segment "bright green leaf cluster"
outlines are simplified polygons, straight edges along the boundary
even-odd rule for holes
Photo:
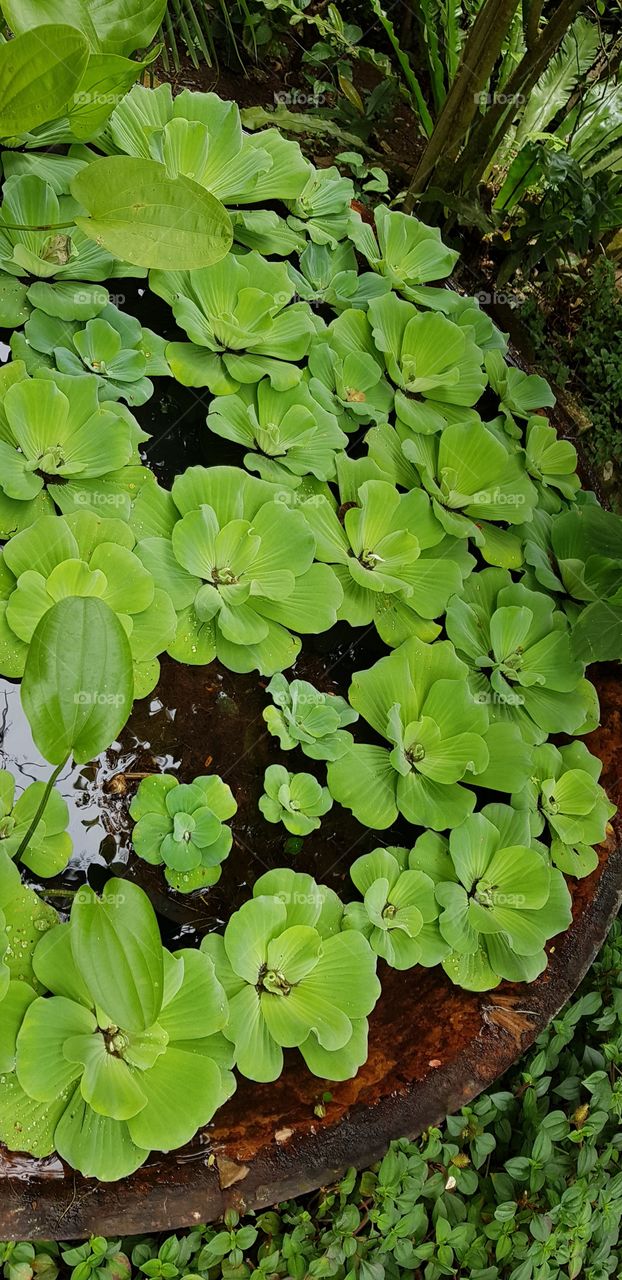
[[[69,922],[50,929],[37,946],[33,961],[36,978],[51,995],[32,997],[26,1010],[14,1007],[9,1022],[8,1054],[13,1053],[14,1073],[7,1078],[0,1102],[0,1137],[14,1147],[21,1129],[20,1147],[40,1156],[56,1150],[73,1168],[105,1182],[127,1176],[143,1163],[151,1149],[170,1150],[187,1142],[232,1092],[231,1055],[219,1034],[227,1018],[227,1000],[208,957],[193,949],[172,954],[163,951],[154,911],[142,891],[126,881],[110,880],[100,899],[89,888],[78,891]],[[104,948],[107,964],[100,963]]]
[[[443,614],[452,595],[461,590],[462,582],[474,563],[463,543],[447,536],[424,489],[401,493],[370,463],[351,463],[344,459],[338,466],[341,505],[322,495],[314,495],[300,507],[316,539],[316,559],[331,564],[344,593],[338,616],[354,627],[367,626],[373,621],[382,639],[393,647],[415,634],[430,641],[440,633],[440,627],[434,620]]]
[[[266,708],[262,714],[271,734],[277,737],[282,749],[289,750],[297,746],[312,760],[336,760],[353,745],[352,735],[343,727],[358,720],[358,712],[352,709],[344,698],[318,690],[307,681],[293,680],[289,683],[283,674],[275,674],[265,690],[272,696],[274,705]]]
[[[138,855],[154,865],[164,865],[166,878],[171,887],[181,892],[188,892],[215,884],[221,876],[221,864],[231,851],[232,833],[225,823],[237,812],[237,805],[230,788],[215,775],[198,777],[189,784],[181,784],[172,775],[162,774],[143,779],[130,806],[130,815],[136,822],[132,835],[132,842]]]
[[[254,384],[267,375],[276,390],[288,390],[300,381],[301,373],[298,363],[306,354],[316,330],[313,316],[306,302],[293,302],[294,286],[284,265],[268,261],[253,251],[243,258],[230,254],[214,265],[191,272],[151,272],[150,288],[171,305],[177,324],[188,333],[189,343],[170,343],[165,351],[174,376],[187,387],[208,387],[214,395],[228,395],[242,384]]]
[[[562,731],[572,734],[587,731],[598,723],[598,705],[595,690],[584,677],[584,663],[573,654],[568,620],[546,595],[514,582],[506,570],[489,568],[468,579],[460,596],[451,600],[447,612],[447,634],[470,667],[470,685],[475,696],[490,707],[492,719],[516,724],[527,741],[540,744],[549,733]]]
[[[22,676],[30,643],[38,623],[56,602],[71,597],[97,597],[118,615],[127,634],[134,666],[135,696],[145,696],[156,685],[159,673],[158,655],[171,644],[175,634],[176,618],[170,599],[135,553],[135,538],[127,523],[113,518],[104,519],[84,509],[66,517],[44,515],[9,541],[4,548],[0,562],[0,671],[12,678]]]
[[[394,968],[404,970],[419,964],[430,966],[438,964],[448,952],[449,947],[440,934],[438,925],[439,907],[436,901],[434,880],[422,870],[407,867],[407,850],[400,848],[380,848],[357,859],[350,868],[351,879],[362,896],[363,901],[346,904],[342,925],[343,929],[357,929],[367,937],[373,950]]]
[[[238,104],[221,100],[217,94],[184,90],[173,98],[170,86],[164,83],[153,90],[136,85],[113,112],[108,126],[106,142],[110,150],[143,159],[153,159],[164,165],[169,177],[185,176],[210,192],[226,205],[257,204],[276,199],[295,200],[300,196],[312,172],[298,145],[288,141],[274,128],[254,135],[243,132]]]
[[[206,423],[212,432],[253,451],[244,455],[244,464],[249,470],[258,472],[262,479],[295,487],[300,486],[302,476],[311,475],[326,482],[335,476],[336,456],[347,444],[347,437],[339,426],[336,416],[323,408],[313,396],[307,384],[301,383],[287,391],[276,391],[265,377],[258,384],[240,388],[237,394],[216,397],[212,402]]]
[[[568,928],[572,917],[570,895],[561,871],[551,868],[546,848],[532,842],[528,813],[502,804],[491,804],[465,821],[446,838],[428,833],[418,840],[409,858],[409,866],[425,867],[436,883],[436,898],[440,908],[439,931],[451,950],[441,963],[451,980],[471,990],[486,990],[497,985],[502,978],[513,982],[532,981],[546,966],[545,941]]]
[[[439,281],[450,274],[458,258],[457,252],[446,247],[442,242],[439,229],[429,227],[410,216],[391,210],[380,204],[374,211],[375,229],[356,213],[352,214],[349,234],[359,252],[363,254],[374,271],[387,278],[391,286],[411,301],[424,303],[429,295],[419,287],[431,281]]]
[[[467,784],[509,791],[520,790],[528,778],[529,750],[516,726],[510,723],[492,723],[486,704],[477,698],[469,686],[467,669],[448,640],[427,644],[414,637],[367,671],[356,672],[348,695],[354,708],[390,746],[356,743],[341,758],[328,764],[328,782],[332,795],[368,827],[383,829],[392,825],[400,812],[409,822],[439,831],[459,826],[472,813],[477,797]]]
[[[175,479],[171,503],[162,491],[150,491],[145,497],[156,506],[143,514],[149,528],[161,530],[167,536],[147,536],[138,543],[137,553],[151,575],[169,595],[178,614],[177,633],[167,650],[179,661],[195,665],[209,663],[216,657],[234,672],[257,670],[269,676],[293,663],[301,642],[291,631],[320,632],[333,625],[342,597],[341,588],[329,566],[314,564],[315,541],[302,514],[283,503],[280,489],[233,467],[191,468]]]
[[[283,766],[274,764],[266,769],[264,779],[264,791],[259,800],[259,807],[266,820],[272,823],[281,822],[292,835],[305,836],[320,827],[321,817],[332,808],[332,797],[327,787],[321,785],[313,775],[304,772],[292,773]]]
[[[97,380],[83,372],[77,377],[42,368],[33,378],[27,377],[24,363],[17,359],[3,370],[1,377],[0,430],[0,520],[5,537],[22,529],[56,504],[64,513],[93,505],[99,515],[120,515],[127,504],[123,495],[124,482],[131,483],[138,459],[137,446],[148,437],[125,407],[99,399]]]
[[[603,789],[598,783],[602,768],[602,761],[591,755],[584,742],[576,741],[559,749],[550,742],[534,748],[530,779],[525,788],[512,798],[513,807],[529,811],[532,834],[537,837],[546,829],[551,838],[551,856],[553,863],[566,874],[577,877],[588,875],[598,864],[598,854],[593,847],[605,839],[609,820],[616,811],[616,806],[610,803]]]
[[[153,384],[148,375],[166,375],[170,373],[164,353],[166,342],[150,330],[143,328],[135,317],[121,311],[109,301],[107,291],[93,288],[89,291],[66,284],[56,285],[40,282],[28,290],[27,299],[36,305],[25,325],[23,334],[15,333],[10,343],[14,357],[23,359],[29,373],[33,373],[42,368],[56,369],[63,374],[78,376],[87,372],[92,375],[101,401],[125,400],[129,405],[141,405],[153,394]],[[72,307],[72,293],[77,302]]]
[[[202,950],[210,956],[229,1000],[229,1020],[223,1032],[235,1045],[235,1063],[242,1074],[258,1081],[276,1080],[283,1068],[283,1049],[298,1047],[310,1071],[326,1079],[346,1079],[355,1074],[366,1057],[367,1019],[381,991],[375,973],[375,957],[366,939],[357,931],[338,932],[342,911],[336,897],[308,876],[276,870],[261,877],[254,886],[254,897],[231,916],[223,937],[211,933],[203,941]]]
[[[584,500],[557,514],[536,511],[533,523],[525,529],[525,559],[532,570],[535,588],[548,592],[561,603],[573,620],[572,643],[575,652],[584,662],[615,660],[622,652],[622,534],[619,517],[601,508],[590,494],[581,496]]]

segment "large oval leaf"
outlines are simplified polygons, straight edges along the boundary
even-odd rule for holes
[[[230,217],[220,202],[210,193],[186,177],[169,178],[164,166],[156,161],[114,155],[97,160],[79,172],[71,182],[71,191],[74,197],[87,211],[89,217],[77,216],[76,223],[84,233],[117,257],[139,267],[172,270],[193,269],[213,264],[225,256],[232,244],[232,226]]]
[[[120,1029],[138,1034],[156,1023],[161,1008],[163,996],[163,951],[156,917],[148,898],[142,890],[125,880],[113,879],[107,883],[100,899],[90,888],[82,888],[74,900],[71,916],[71,947],[76,966],[94,1001]]]
[[[26,132],[60,115],[75,91],[86,68],[89,53],[88,44],[81,32],[68,25],[52,23],[21,35],[0,46],[0,136],[9,137]]]
[[[93,51],[126,55],[148,46],[158,29],[166,7],[166,0],[2,0],[1,7],[8,24],[16,35],[45,23],[64,22],[83,33]]]
[[[104,602],[96,598],[67,597],[54,605],[39,622],[29,648],[21,690],[21,699],[37,748],[50,764],[59,765],[71,755],[80,764],[92,760],[113,742],[130,715],[133,697],[132,657],[127,636],[118,618]]]

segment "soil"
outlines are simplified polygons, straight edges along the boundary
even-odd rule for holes
[[[185,88],[218,93],[221,98],[235,100],[240,108],[262,107],[270,112],[282,101],[283,93],[309,95],[314,91],[312,69],[303,62],[304,46],[295,37],[285,36],[273,53],[260,54],[260,65],[248,61],[243,68],[237,65],[213,67],[202,64],[196,68],[187,54],[182,54],[179,71],[164,66],[161,57],[155,64],[155,81],[171,83],[174,94]],[[405,89],[396,81],[395,96],[390,108],[370,127],[364,119],[340,119],[344,134],[357,134],[356,142],[340,141],[313,131],[293,134],[319,168],[333,164],[335,154],[341,150],[361,150],[370,164],[378,164],[390,173],[395,192],[408,183],[425,144],[419,120],[411,109]],[[338,90],[326,96],[321,106],[305,103],[297,105],[295,99],[288,108],[292,113],[316,117],[318,122],[340,120],[339,111],[350,111],[344,95]],[[359,61],[354,68],[354,83],[360,94],[372,90],[384,80],[378,68]]]

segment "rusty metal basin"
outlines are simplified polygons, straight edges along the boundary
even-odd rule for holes
[[[143,1168],[119,1184],[102,1184],[82,1178],[55,1157],[42,1161],[0,1149],[0,1239],[75,1238],[96,1234],[119,1236],[188,1226],[220,1217],[227,1208],[256,1209],[334,1181],[347,1166],[365,1167],[383,1155],[392,1139],[416,1135],[466,1104],[515,1062],[573,993],[601,946],[622,899],[622,819],[616,818],[593,875],[573,884],[574,918],[570,930],[549,945],[549,968],[531,985],[502,983],[495,991],[478,995],[453,987],[440,969],[397,972],[381,964],[382,996],[370,1021],[369,1058],[354,1080],[338,1084],[311,1077],[297,1053],[287,1054],[284,1073],[278,1082],[262,1086],[240,1078],[237,1093],[188,1147],[168,1155],[153,1154]],[[265,697],[258,678],[235,676],[217,666],[195,670],[164,662],[161,703],[138,703],[118,746],[100,761],[95,774],[70,777],[66,794],[82,805],[84,862],[72,883],[83,880],[91,856],[102,883],[109,874],[128,875],[144,886],[159,913],[167,943],[186,946],[205,929],[218,927],[249,893],[247,883],[268,866],[284,865],[282,836],[257,823],[258,777],[279,752],[256,731]],[[219,886],[191,901],[163,891],[160,874],[128,852],[125,783],[118,792],[114,783],[121,774],[130,778],[155,768],[181,768],[187,778],[214,767],[232,784],[239,805],[235,837],[238,856],[228,858]],[[239,461],[204,431],[206,401],[202,395],[176,387],[175,432],[169,426],[172,404],[166,392],[157,394],[138,416],[154,438],[146,453],[155,472],[169,482],[183,456],[186,464]],[[311,847],[294,865],[344,893],[348,861],[379,843],[378,833],[366,831],[335,805]],[[591,671],[599,691],[603,725],[585,740],[604,765],[602,781],[613,801],[622,806],[622,684],[619,665]],[[324,688],[346,693],[352,669],[370,665],[378,655],[372,638],[340,633],[329,652],[321,641],[305,643],[295,674]],[[163,333],[171,319],[153,298],[141,319]],[[572,423],[560,413],[551,415],[562,435],[573,437]],[[49,768],[18,755],[34,776],[47,776]],[[99,847],[102,820],[113,852]],[[396,827],[394,843],[409,843],[408,830]],[[225,766],[233,742],[235,767],[228,778]],[[209,731],[209,759],[199,729],[207,723]],[[7,712],[0,707],[0,747]],[[138,294],[129,309],[141,314]],[[582,466],[583,483],[596,487]]]
[[[622,898],[622,822],[600,850],[600,864],[592,875],[574,885],[574,921],[569,931],[549,945],[549,966],[542,976],[529,986],[504,983],[491,993],[473,994],[453,987],[440,970],[415,969],[404,974],[382,967],[382,998],[371,1019],[369,1059],[353,1081],[327,1084],[311,1076],[292,1053],[280,1081],[266,1086],[240,1080],[237,1093],[189,1147],[171,1155],[155,1155],[132,1177],[118,1184],[97,1184],[64,1167],[55,1157],[42,1162],[0,1151],[0,1238],[76,1238],[92,1233],[121,1235],[186,1226],[218,1217],[228,1208],[253,1209],[304,1193],[334,1179],[349,1165],[364,1167],[383,1155],[391,1139],[415,1135],[454,1112],[488,1086],[521,1055],[574,991],[603,942]],[[622,687],[617,668],[601,668],[597,677],[604,723],[586,742],[604,762],[603,783],[619,804],[622,774]]]

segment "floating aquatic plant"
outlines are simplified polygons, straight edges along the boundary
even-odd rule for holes
[[[281,822],[291,834],[305,837],[320,826],[321,818],[332,806],[332,798],[327,787],[323,787],[312,774],[304,772],[292,773],[282,766],[275,764],[266,769],[264,779],[264,791],[259,800],[259,807],[266,820],[272,823]]]
[[[200,776],[187,785],[170,775],[162,774],[143,779],[130,806],[130,814],[136,823],[132,833],[132,842],[138,855],[154,865],[164,865],[166,878],[171,887],[183,893],[215,884],[221,875],[221,864],[230,852],[232,841],[231,829],[224,824],[237,812],[237,805],[230,788],[216,775]]]
[[[293,680],[289,683],[283,674],[275,674],[265,690],[271,695],[274,704],[264,710],[263,717],[271,734],[278,738],[281,748],[287,750],[299,746],[309,758],[319,760],[333,760],[344,754],[353,743],[352,735],[343,727],[358,720],[358,713],[340,696],[319,691],[307,681]]]

